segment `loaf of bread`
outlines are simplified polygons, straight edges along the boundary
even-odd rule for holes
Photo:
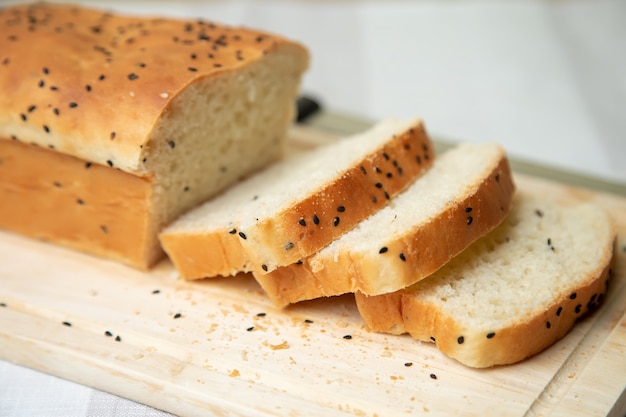
[[[386,293],[407,287],[434,272],[473,242],[498,225],[509,211],[515,188],[505,152],[500,146],[491,144],[462,144],[438,157],[432,168],[405,191],[393,199],[386,207],[362,222],[358,226],[318,252],[300,262],[279,268],[267,274],[255,273],[255,278],[278,307],[304,300],[359,291],[371,295]]]
[[[537,197],[521,190],[516,197],[511,213],[499,227],[475,243],[433,275],[404,290],[377,296],[356,295],[358,308],[367,325],[375,331],[399,334],[407,332],[416,339],[433,342],[444,353],[468,366],[480,368],[515,363],[541,351],[563,337],[582,316],[596,308],[602,301],[608,285],[616,235],[611,219],[600,209],[588,204],[567,205],[549,200],[549,195]]]
[[[319,250],[379,209],[429,168],[434,158],[431,143],[420,120],[404,121],[387,119],[367,131],[286,159],[230,189],[226,193],[187,213],[165,229],[160,237],[164,248],[183,278],[192,279],[221,275],[226,276],[243,271],[269,272],[279,266],[293,263]]]
[[[308,52],[303,46],[274,35],[246,29],[226,27],[208,21],[128,17],[75,6],[38,3],[0,9],[0,210],[0,227],[147,269],[163,255],[157,233],[184,211],[200,204],[242,177],[273,162],[282,155],[287,130],[295,115],[295,100],[302,75],[308,65]]]

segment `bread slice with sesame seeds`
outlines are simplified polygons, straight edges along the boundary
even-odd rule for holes
[[[431,143],[420,120],[405,120],[386,119],[364,132],[286,159],[251,177],[214,199],[184,215],[164,230],[160,237],[163,246],[182,277],[189,279],[231,275],[243,271],[269,272],[279,266],[291,264],[319,250],[385,205],[431,166],[434,158]]]
[[[183,212],[209,199],[241,178],[283,157],[288,128],[295,118],[295,102],[301,78],[308,65],[308,51],[298,43],[264,32],[220,25],[201,19],[179,19],[127,16],[84,7],[41,2],[0,8],[0,141],[0,228],[63,245],[146,269],[163,257],[157,232]]]
[[[408,333],[417,340],[434,342],[441,351],[467,366],[481,368],[518,362],[543,350],[564,336],[581,317],[594,309],[602,302],[608,286],[616,233],[610,217],[602,210],[588,203],[567,204],[549,200],[549,196],[535,196],[520,189],[508,217],[499,227],[472,245],[439,271],[410,287],[393,293],[376,296],[356,295],[359,311],[367,325],[375,331],[395,334]]]
[[[492,144],[462,144],[438,157],[432,168],[405,191],[393,199],[390,204],[326,247],[300,262],[279,268],[267,274],[255,273],[256,279],[276,305],[281,306],[305,300],[359,291],[371,295],[395,291],[410,285],[434,272],[474,241],[498,225],[509,211],[515,188],[505,152],[500,146]]]

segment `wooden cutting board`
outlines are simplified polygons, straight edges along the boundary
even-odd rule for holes
[[[335,415],[382,416],[412,414],[482,416],[562,416],[625,415],[626,407],[626,197],[570,187],[516,173],[517,186],[565,199],[590,200],[610,211],[619,225],[619,238],[614,279],[601,310],[577,325],[565,338],[547,350],[519,364],[484,370],[471,370],[444,356],[431,344],[417,342],[406,336],[394,336],[371,333],[361,322],[352,295],[302,303],[283,310],[275,309],[252,278],[246,275],[195,282],[182,282],[167,260],[148,273],[0,231],[0,358],[106,391],[182,416],[331,416]]]

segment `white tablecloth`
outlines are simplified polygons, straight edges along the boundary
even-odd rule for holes
[[[380,1],[376,2],[354,1],[322,2],[312,1],[191,1],[165,2],[109,0],[82,2],[115,10],[138,13],[201,17],[227,23],[266,29],[301,41],[310,48],[314,60],[303,84],[303,92],[319,98],[325,108],[375,121],[385,116],[408,117],[422,116],[431,134],[455,141],[491,141],[501,143],[512,156],[626,184],[626,4],[621,0],[537,1]],[[162,416],[166,413],[83,386],[0,361],[0,416],[112,416]]]

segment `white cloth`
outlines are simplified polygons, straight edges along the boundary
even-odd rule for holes
[[[265,29],[302,41],[312,52],[312,67],[304,79],[303,92],[319,97],[325,108],[373,120],[388,116],[409,117],[422,116],[432,134],[456,141],[491,141],[501,143],[513,156],[608,179],[626,184],[626,24],[626,2],[618,0],[540,1],[461,1],[449,2],[427,1],[352,1],[330,2],[268,0],[264,1],[192,1],[162,2],[109,0],[83,2],[115,10],[146,14],[164,14],[205,18],[227,23]],[[0,417],[165,416],[163,412],[71,382],[0,361]]]

